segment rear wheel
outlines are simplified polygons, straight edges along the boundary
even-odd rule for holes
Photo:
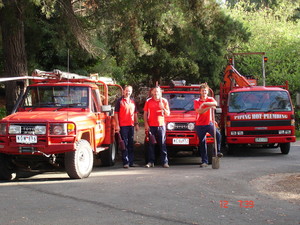
[[[93,166],[93,151],[91,147],[89,142],[83,139],[79,141],[78,141],[75,148],[76,148],[75,151],[65,153],[65,169],[70,178],[76,179],[80,179],[85,178],[89,176],[92,170]]]
[[[280,145],[281,153],[284,154],[288,154],[290,150],[290,143],[281,143]]]
[[[116,145],[115,141],[111,144],[110,144],[108,149],[101,152],[100,153],[100,158],[103,166],[113,166],[115,164],[116,154]]]
[[[0,154],[0,180],[12,180],[16,177],[16,173],[14,173],[13,168],[11,164],[11,162],[10,157],[9,157],[5,154]]]

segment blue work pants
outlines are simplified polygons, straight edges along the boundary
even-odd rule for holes
[[[200,155],[202,159],[202,163],[204,163],[208,164],[207,148],[206,137],[206,133],[209,133],[213,138],[214,136],[214,127],[213,123],[208,124],[210,125],[206,125],[196,126],[196,130],[199,140],[199,147]],[[221,136],[219,131],[216,127],[216,133],[217,147],[217,151],[220,152],[221,146]]]
[[[123,139],[125,146],[125,150],[122,151],[122,157],[123,165],[128,165],[132,166],[133,165],[134,157],[134,126],[121,126],[120,129],[121,138]]]
[[[151,126],[150,129],[151,134],[155,136],[156,138],[157,144],[160,150],[161,162],[163,164],[169,163],[168,162],[167,152],[166,143],[166,128],[165,126],[161,126],[155,127],[157,126]],[[152,144],[150,140],[149,142],[148,153],[148,163],[154,163],[155,161],[155,144]]]

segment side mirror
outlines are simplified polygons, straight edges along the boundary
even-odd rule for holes
[[[222,114],[222,108],[216,108],[216,114]]]
[[[111,112],[112,110],[112,106],[110,105],[102,105],[101,107],[101,111],[104,112]]]

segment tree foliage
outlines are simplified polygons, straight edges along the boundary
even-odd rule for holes
[[[257,4],[246,1],[240,1],[232,8],[227,8],[227,13],[231,15],[231,17],[241,22],[250,33],[251,31],[251,36],[248,42],[242,44],[236,48],[232,48],[231,51],[248,52],[265,52],[269,59],[266,65],[266,84],[271,85],[280,85],[284,84],[286,80],[289,82],[289,88],[292,94],[300,90],[300,83],[298,82],[300,78],[300,65],[297,63],[300,59],[300,24],[298,20],[294,20],[293,16],[300,6],[300,1],[290,1],[278,0],[270,7],[258,7]],[[244,57],[239,59],[238,60],[237,65],[242,74],[254,75],[261,80],[261,58]]]
[[[98,29],[105,36],[110,53],[115,59],[118,66],[122,68],[123,76],[118,77],[123,82],[136,83],[150,85],[157,81],[164,83],[168,82],[172,79],[185,79],[189,83],[208,82],[215,87],[220,80],[220,74],[226,61],[224,57],[227,44],[235,44],[239,41],[245,41],[248,37],[248,33],[243,29],[242,25],[224,14],[221,8],[214,0],[206,1],[198,1],[194,0],[186,1],[176,0],[172,1],[136,0],[121,1],[113,0],[99,5],[98,16]]]
[[[299,25],[297,17],[299,10],[299,1],[276,0],[230,1],[233,3],[224,7],[220,6],[215,0],[175,0],[169,1],[147,0],[84,0],[80,1],[62,0],[17,0],[25,5],[23,14],[27,62],[27,68],[29,72],[36,68],[51,70],[56,68],[84,74],[97,72],[103,76],[111,76],[122,84],[130,84],[137,87],[143,84],[147,86],[152,85],[156,81],[167,83],[171,80],[185,79],[189,83],[208,82],[216,91],[222,78],[228,52],[245,52],[264,51],[270,59],[266,66],[268,84],[282,84],[287,77],[293,90],[298,89],[299,67],[296,62],[299,58]],[[241,73],[260,76],[260,59],[248,57],[239,59]],[[3,3],[11,1],[5,0],[0,0],[0,6],[3,10]],[[5,63],[0,63],[0,69],[2,73]],[[6,37],[2,37],[0,44],[4,42]],[[0,58],[4,60],[5,56],[0,54]],[[9,17],[4,20],[10,21]]]

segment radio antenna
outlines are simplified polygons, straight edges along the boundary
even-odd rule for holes
[[[67,55],[67,70],[69,73],[69,67],[70,59],[69,56],[70,58],[69,54],[69,50],[68,48]]]

